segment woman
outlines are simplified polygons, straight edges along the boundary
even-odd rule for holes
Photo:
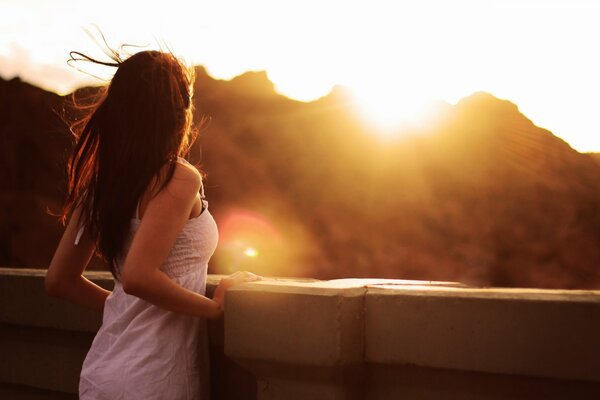
[[[63,212],[63,222],[71,217],[47,272],[45,286],[49,294],[103,313],[103,323],[95,338],[82,367],[79,389],[81,399],[191,399],[208,398],[208,364],[205,319],[222,317],[225,291],[236,284],[261,279],[248,272],[237,273],[221,281],[212,299],[205,296],[207,264],[217,244],[218,232],[203,195],[201,174],[181,157],[191,145],[192,96],[193,76],[172,54],[154,51],[142,51],[125,60],[115,59],[116,72],[111,82],[100,94],[85,117],[73,126],[77,141],[69,163],[69,193]],[[108,262],[115,279],[114,289],[110,293],[81,275],[95,251]]]

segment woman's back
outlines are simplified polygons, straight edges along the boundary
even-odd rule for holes
[[[99,63],[118,67],[109,85],[103,88],[72,126],[77,140],[69,161],[69,189],[62,215],[66,228],[48,269],[44,285],[48,294],[103,313],[103,323],[84,362],[80,382],[80,399],[199,399],[207,397],[209,377],[205,319],[223,316],[225,291],[236,284],[261,279],[254,274],[240,272],[222,280],[211,299],[205,296],[207,264],[216,247],[218,235],[215,221],[197,195],[202,189],[201,174],[178,157],[187,152],[193,142],[192,117],[193,70],[185,68],[172,54],[153,51],[141,51],[124,60],[117,54],[113,63]],[[85,278],[82,274],[94,253],[99,253],[109,264],[116,281],[114,290],[110,292]],[[141,201],[142,217],[136,216]],[[82,55],[82,59],[99,62]]]
[[[116,280],[114,290],[106,300],[103,317],[103,322],[83,365],[80,383],[80,395],[82,399],[117,398],[124,396],[129,399],[198,399],[207,398],[209,377],[207,340],[205,320],[178,314],[162,309],[137,297],[125,293],[120,282]],[[207,268],[208,262],[217,245],[218,235],[216,224],[208,210],[206,200],[202,199],[202,212],[196,217],[189,219],[176,239],[169,255],[160,268],[165,274],[182,287],[200,294],[205,295]],[[125,244],[125,254],[129,249],[141,221],[137,215],[131,221],[131,228]],[[118,269],[124,268],[124,258],[118,262]]]

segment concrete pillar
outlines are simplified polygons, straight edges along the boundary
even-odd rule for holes
[[[600,291],[514,289],[488,289],[381,285],[368,287],[365,304],[365,361],[369,365],[368,394],[365,398],[378,400],[404,398],[447,399],[525,399],[600,398]]]
[[[241,285],[227,292],[225,307],[225,353],[253,373],[258,379],[257,399],[281,399],[363,399],[363,381],[364,294],[366,289],[362,286],[351,283],[347,285],[323,282],[310,283],[269,281]]]

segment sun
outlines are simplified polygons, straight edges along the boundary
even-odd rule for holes
[[[425,125],[432,119],[432,107],[434,99],[417,91],[413,92],[407,91],[387,85],[376,85],[369,87],[350,88],[350,93],[355,110],[367,123],[373,127],[373,132],[383,139],[389,140],[403,137],[407,133]]]

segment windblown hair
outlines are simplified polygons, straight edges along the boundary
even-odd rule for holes
[[[81,208],[79,224],[95,239],[97,253],[107,261],[114,277],[118,280],[117,260],[124,255],[124,243],[138,202],[151,183],[153,196],[164,188],[173,176],[177,158],[187,153],[195,137],[195,131],[191,129],[193,110],[192,102],[193,70],[187,68],[171,53],[155,51],[141,51],[124,60],[116,59],[116,63],[104,63],[76,53],[89,61],[117,67],[117,71],[109,84],[101,89],[90,104],[78,107],[84,116],[71,124],[71,130],[77,140],[68,165],[68,195],[62,211],[63,224],[76,208]]]

